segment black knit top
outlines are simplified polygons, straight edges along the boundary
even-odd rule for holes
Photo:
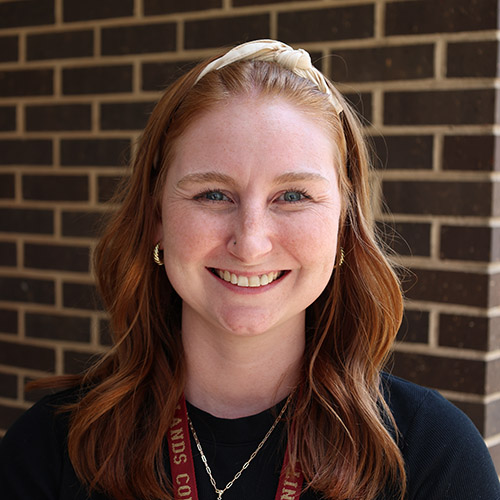
[[[388,375],[383,375],[384,393],[395,418],[401,436],[399,442],[407,468],[409,500],[500,500],[500,488],[497,474],[482,438],[470,420],[459,410],[435,392]],[[0,498],[4,500],[110,500],[95,492],[89,496],[77,478],[66,452],[67,417],[54,412],[58,405],[74,400],[77,391],[66,391],[42,399],[29,410],[13,425],[0,444]],[[195,427],[218,487],[222,489],[247,460],[276,418],[276,408],[252,416],[235,419],[220,419],[188,404],[188,411]],[[223,496],[223,500],[274,500],[286,442],[284,424],[280,423],[249,467]],[[194,443],[192,443],[199,500],[212,500],[216,497]],[[310,490],[301,495],[301,500],[318,500],[322,496]],[[394,499],[388,491],[380,500]]]

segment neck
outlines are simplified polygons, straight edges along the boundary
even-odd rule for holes
[[[240,336],[236,334],[222,331],[217,331],[212,327],[207,328],[192,321],[183,321],[182,335],[186,361],[187,375],[185,390],[186,399],[195,406],[215,416],[223,418],[236,418],[255,414],[270,408],[289,395],[298,382],[302,364],[305,342],[304,323],[283,326],[274,331],[252,336]]]

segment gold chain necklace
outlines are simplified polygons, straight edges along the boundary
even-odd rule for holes
[[[289,404],[293,395],[293,391],[287,399],[287,400],[273,424],[255,450],[247,461],[235,475],[232,480],[228,482],[224,489],[217,488],[216,482],[213,476],[205,455],[203,451],[199,440],[189,415],[187,416],[189,425],[202,460],[205,466],[206,471],[210,479],[210,481],[217,495],[217,500],[221,500],[223,495],[234,483],[241,475],[245,469],[247,469],[251,462],[262,448],[273,431],[281,419]]]

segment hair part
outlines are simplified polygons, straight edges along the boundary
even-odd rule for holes
[[[235,98],[284,99],[327,128],[339,151],[338,179],[343,202],[338,242],[345,250],[346,262],[334,271],[324,292],[308,309],[305,353],[302,378],[288,426],[292,431],[291,463],[300,462],[309,488],[319,491],[328,499],[359,498],[374,500],[384,487],[392,484],[404,496],[405,474],[401,453],[391,434],[398,431],[381,393],[379,374],[398,329],[402,314],[402,299],[398,280],[375,238],[370,203],[368,156],[359,121],[334,86],[330,88],[345,110],[338,116],[328,97],[311,82],[273,63],[258,61],[239,62],[209,73],[194,86],[194,82],[208,60],[186,74],[166,90],[153,112],[138,145],[132,175],[116,199],[122,203],[110,221],[98,245],[94,257],[99,291],[109,315],[114,344],[104,358],[82,376],[59,378],[58,386],[79,384],[87,388],[84,396],[66,409],[71,411],[68,444],[70,458],[79,478],[94,489],[123,500],[173,498],[163,465],[164,440],[185,382],[184,356],[180,339],[180,300],[163,270],[152,262],[155,231],[160,220],[161,195],[168,169],[174,157],[176,141],[200,115]]]

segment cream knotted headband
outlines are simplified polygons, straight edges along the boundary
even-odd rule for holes
[[[309,53],[302,49],[294,49],[284,43],[275,40],[267,39],[262,39],[248,42],[235,47],[222,56],[213,61],[206,66],[197,78],[196,83],[208,73],[212,71],[218,70],[235,62],[245,60],[258,60],[274,62],[298,75],[315,83],[320,90],[329,96],[335,110],[339,115],[343,110],[342,106],[338,100],[333,94],[323,74],[312,65],[311,59]]]

